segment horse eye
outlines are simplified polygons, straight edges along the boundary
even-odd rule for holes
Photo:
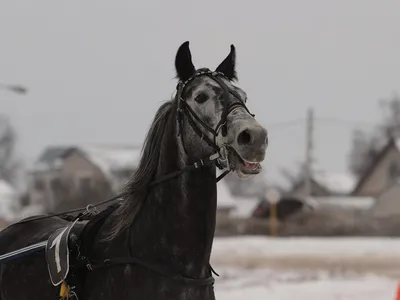
[[[199,103],[203,103],[207,101],[208,99],[209,98],[207,94],[202,93],[198,95],[195,99],[195,101]]]

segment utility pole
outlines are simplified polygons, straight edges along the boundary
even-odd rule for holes
[[[313,108],[309,108],[307,111],[306,134],[306,140],[305,163],[304,169],[305,191],[305,197],[307,197],[311,196],[311,189],[312,169],[312,162],[313,156],[312,158],[313,148],[313,142],[314,120],[314,112]]]

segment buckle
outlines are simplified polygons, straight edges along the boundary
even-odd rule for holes
[[[96,206],[92,204],[88,204],[90,205],[87,205],[86,209],[82,216],[83,217],[90,216],[94,216],[98,214],[100,212],[98,211]]]
[[[217,161],[224,170],[229,170],[230,172],[230,166],[228,157],[229,153],[226,147],[227,146],[221,146],[219,150],[219,156],[217,159]]]

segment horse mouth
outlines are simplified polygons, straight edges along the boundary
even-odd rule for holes
[[[249,161],[243,158],[235,149],[231,148],[230,155],[231,168],[235,170],[237,174],[240,178],[248,178],[254,175],[256,175],[260,173],[262,169],[260,162],[254,161],[256,162]]]

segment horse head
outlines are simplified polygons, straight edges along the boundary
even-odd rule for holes
[[[185,42],[178,49],[175,60],[177,76],[179,80],[176,99],[178,107],[178,133],[180,137],[180,144],[183,154],[189,160],[195,160],[216,151],[221,155],[217,161],[220,168],[236,172],[240,178],[247,178],[260,172],[261,168],[260,163],[264,160],[268,142],[267,130],[257,121],[247,108],[247,94],[233,82],[238,81],[235,69],[236,59],[236,52],[233,44],[229,54],[214,71],[204,68],[196,69],[192,61],[191,52],[189,48],[189,42]]]

